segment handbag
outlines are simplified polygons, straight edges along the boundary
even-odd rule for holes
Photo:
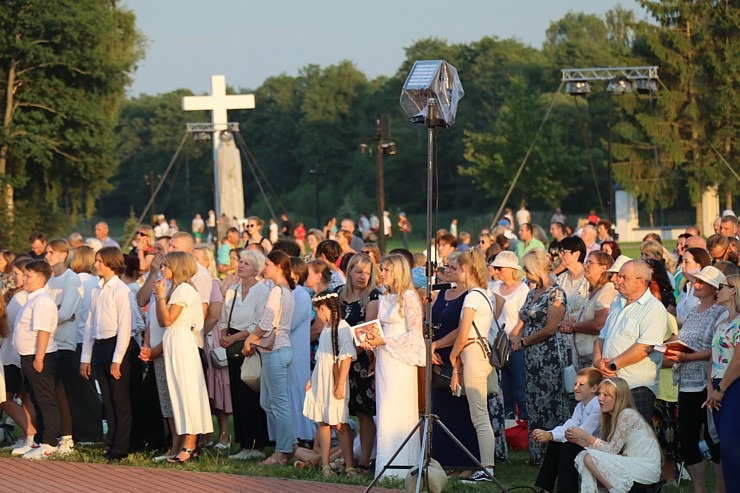
[[[255,392],[259,392],[260,388],[261,367],[261,356],[256,352],[249,357],[245,357],[240,370],[240,377],[243,383],[245,383],[249,388]]]
[[[574,364],[565,365],[563,358],[560,342],[559,333],[555,334],[558,356],[561,367],[561,377],[564,393],[567,395],[573,393],[573,389],[577,378],[577,373]]]
[[[228,366],[228,362],[227,353],[226,349],[222,347],[218,347],[210,349],[210,356],[213,367],[218,368],[223,368]]]
[[[495,311],[493,305],[488,297],[481,290],[472,290],[479,293],[487,300],[492,311],[493,320],[497,328],[496,336],[494,337],[493,344],[490,344],[488,340],[482,337],[474,321],[473,322],[473,327],[476,332],[480,344],[491,366],[497,369],[501,369],[507,365],[509,361],[511,350],[511,344],[504,329],[505,326],[500,326],[495,316]]]
[[[225,350],[227,360],[240,360],[244,357],[241,351],[244,346],[244,340],[239,340],[229,345]],[[227,331],[236,331],[231,326],[231,322],[237,295],[238,285],[234,290],[234,298],[232,299],[232,303],[227,322]]]
[[[449,389],[450,387],[453,370],[452,364],[448,362],[441,365],[433,365],[432,370],[432,388],[439,389]]]

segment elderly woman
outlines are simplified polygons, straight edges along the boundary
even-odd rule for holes
[[[576,458],[576,466],[581,476],[581,493],[597,493],[599,486],[608,489],[610,493],[628,493],[635,483],[644,484],[654,484],[660,479],[661,457],[659,445],[651,427],[634,408],[631,400],[629,386],[624,379],[613,377],[601,382],[598,393],[598,401],[601,408],[600,439],[582,429],[574,427],[566,430],[565,436],[568,441],[586,447]]]
[[[576,317],[575,321],[565,320],[560,324],[560,328],[563,333],[574,334],[574,363],[577,369],[586,368],[592,366],[593,356],[593,344],[605,322],[608,315],[610,305],[618,293],[613,284],[609,280],[610,276],[607,270],[612,267],[613,263],[612,257],[605,252],[599,251],[591,254],[584,265],[585,276],[590,286],[588,297]]]
[[[529,416],[529,429],[552,429],[569,416],[568,403],[562,379],[562,370],[567,364],[564,341],[557,327],[566,312],[566,294],[550,275],[548,258],[544,250],[537,248],[527,253],[520,261],[527,280],[535,286],[529,294],[519,313],[524,326],[516,333],[512,332],[511,338],[513,350],[525,350],[525,366],[527,378],[526,390],[527,408]],[[545,452],[544,445],[536,443],[530,434],[529,442],[530,462],[534,465],[541,465]]]
[[[720,453],[725,485],[730,485],[737,481],[735,474],[740,468],[740,422],[737,418],[740,413],[740,386],[737,381],[740,374],[740,304],[740,275],[729,275],[720,286],[716,302],[728,310],[728,317],[717,324],[712,343],[712,352],[709,384],[711,388],[705,403],[713,412],[714,422],[722,445]]]
[[[585,274],[585,269],[583,263],[586,257],[586,245],[579,237],[566,237],[561,240],[559,244],[559,253],[560,263],[566,270],[559,275],[557,279],[557,284],[566,292],[567,304],[566,319],[574,321],[588,297],[589,283]]]
[[[491,291],[501,296],[505,301],[502,312],[498,319],[499,324],[510,337],[512,333],[519,333],[524,322],[519,318],[519,312],[526,300],[529,292],[528,286],[522,282],[522,272],[515,254],[511,252],[500,252],[490,264],[499,280],[493,283]],[[524,355],[523,351],[515,351],[510,356],[509,364],[502,371],[501,389],[504,396],[505,409],[506,415],[513,415],[518,407],[520,419],[528,419],[525,389],[526,385]]]
[[[264,254],[254,250],[241,251],[237,272],[241,281],[226,292],[219,324],[221,332],[219,336],[220,345],[225,348],[240,341],[244,341],[255,329],[262,316],[269,292],[269,288],[257,279],[262,272],[265,264]],[[252,391],[241,379],[242,357],[228,360],[228,367],[234,427],[234,440],[240,444],[240,451],[229,458],[236,459],[265,458],[263,448],[268,440],[266,416],[259,403],[259,393]]]
[[[707,266],[695,274],[686,274],[694,288],[694,294],[700,303],[690,311],[678,333],[678,339],[691,349],[685,352],[669,345],[664,357],[675,363],[673,371],[678,373],[679,387],[678,405],[679,409],[679,439],[685,464],[691,475],[695,493],[705,492],[705,471],[704,458],[698,445],[703,427],[706,442],[713,450],[712,456],[715,464],[719,464],[719,451],[714,447],[708,431],[707,416],[704,406],[707,396],[707,379],[712,340],[717,323],[727,317],[727,310],[721,304],[714,304],[721,283],[725,282],[725,276],[713,266]]]

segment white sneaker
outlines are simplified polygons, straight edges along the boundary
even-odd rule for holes
[[[59,440],[59,444],[57,448],[57,454],[61,456],[69,455],[74,452],[74,441],[70,438],[63,438]]]
[[[242,449],[241,451],[236,454],[229,455],[228,459],[241,460],[246,460],[251,458],[251,451],[246,449]]]
[[[38,447],[38,444],[35,444],[32,439],[31,442],[24,445],[20,447],[13,449],[11,453],[12,456],[22,456],[28,452]]]
[[[33,444],[33,438],[32,436],[30,437],[24,437],[18,438],[15,443],[7,447],[3,447],[6,449],[13,450],[26,446],[30,444]]]
[[[31,450],[22,456],[24,459],[39,460],[43,460],[48,458],[54,455],[57,451],[57,447],[54,447],[48,444],[42,444],[37,447]]]
[[[255,459],[259,460],[264,459],[266,458],[266,454],[262,451],[258,450],[250,450],[248,453],[249,456],[246,458],[251,459]]]

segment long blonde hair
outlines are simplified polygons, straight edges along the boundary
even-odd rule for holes
[[[604,379],[599,386],[599,392],[611,396],[615,397],[614,407],[611,413],[601,412],[600,427],[602,437],[606,441],[611,441],[615,430],[619,415],[625,409],[635,409],[628,384],[624,379],[617,377]]]
[[[471,278],[470,280],[476,287],[483,288],[487,288],[490,278],[483,253],[478,249],[473,249],[463,252],[462,252],[453,259],[462,267],[467,267],[468,274]]]
[[[544,250],[540,248],[534,248],[524,255],[520,261],[520,265],[531,274],[538,276],[539,280],[538,284],[540,285],[544,284],[544,280],[541,274],[549,272],[549,262],[546,254]]]
[[[173,276],[172,281],[173,286],[171,291],[174,291],[174,288],[180,284],[185,283],[189,283],[190,279],[197,273],[197,265],[194,255],[185,252],[176,251],[168,253],[165,257],[165,261],[172,272]]]
[[[206,245],[196,245],[193,250],[202,251],[208,263],[207,268],[212,278],[214,279],[218,278],[218,272],[214,255],[212,250]]]
[[[369,300],[370,294],[376,288],[375,265],[371,257],[367,254],[358,253],[352,256],[350,259],[345,272],[347,280],[345,287],[341,290],[340,301],[347,303],[348,299],[352,299],[355,297],[359,297],[362,306],[366,306]],[[354,267],[359,265],[360,267],[370,266],[370,278],[367,286],[361,292],[355,292],[350,275]]]
[[[393,285],[386,285],[390,292],[398,294],[399,314],[403,315],[403,292],[410,290],[416,293],[414,289],[410,271],[410,267],[407,260],[403,255],[397,254],[392,254],[383,258],[381,262],[381,269],[388,268],[393,276]]]

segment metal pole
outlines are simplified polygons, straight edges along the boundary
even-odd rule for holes
[[[316,224],[317,229],[321,230],[322,229],[320,209],[320,192],[319,187],[320,183],[319,176],[319,169],[317,168],[313,170],[315,181],[315,197],[316,205]]]
[[[612,157],[612,96],[611,92],[608,92],[608,120],[607,124],[608,136],[608,147],[607,151],[608,157],[607,175],[608,189],[608,214],[610,223],[614,224],[613,194],[612,171],[613,162]]]
[[[375,136],[376,148],[376,164],[377,186],[378,217],[379,221],[378,242],[378,246],[382,255],[385,255],[386,249],[385,226],[385,221],[384,212],[385,208],[384,193],[384,179],[382,137],[382,115],[377,113],[376,120]]]

